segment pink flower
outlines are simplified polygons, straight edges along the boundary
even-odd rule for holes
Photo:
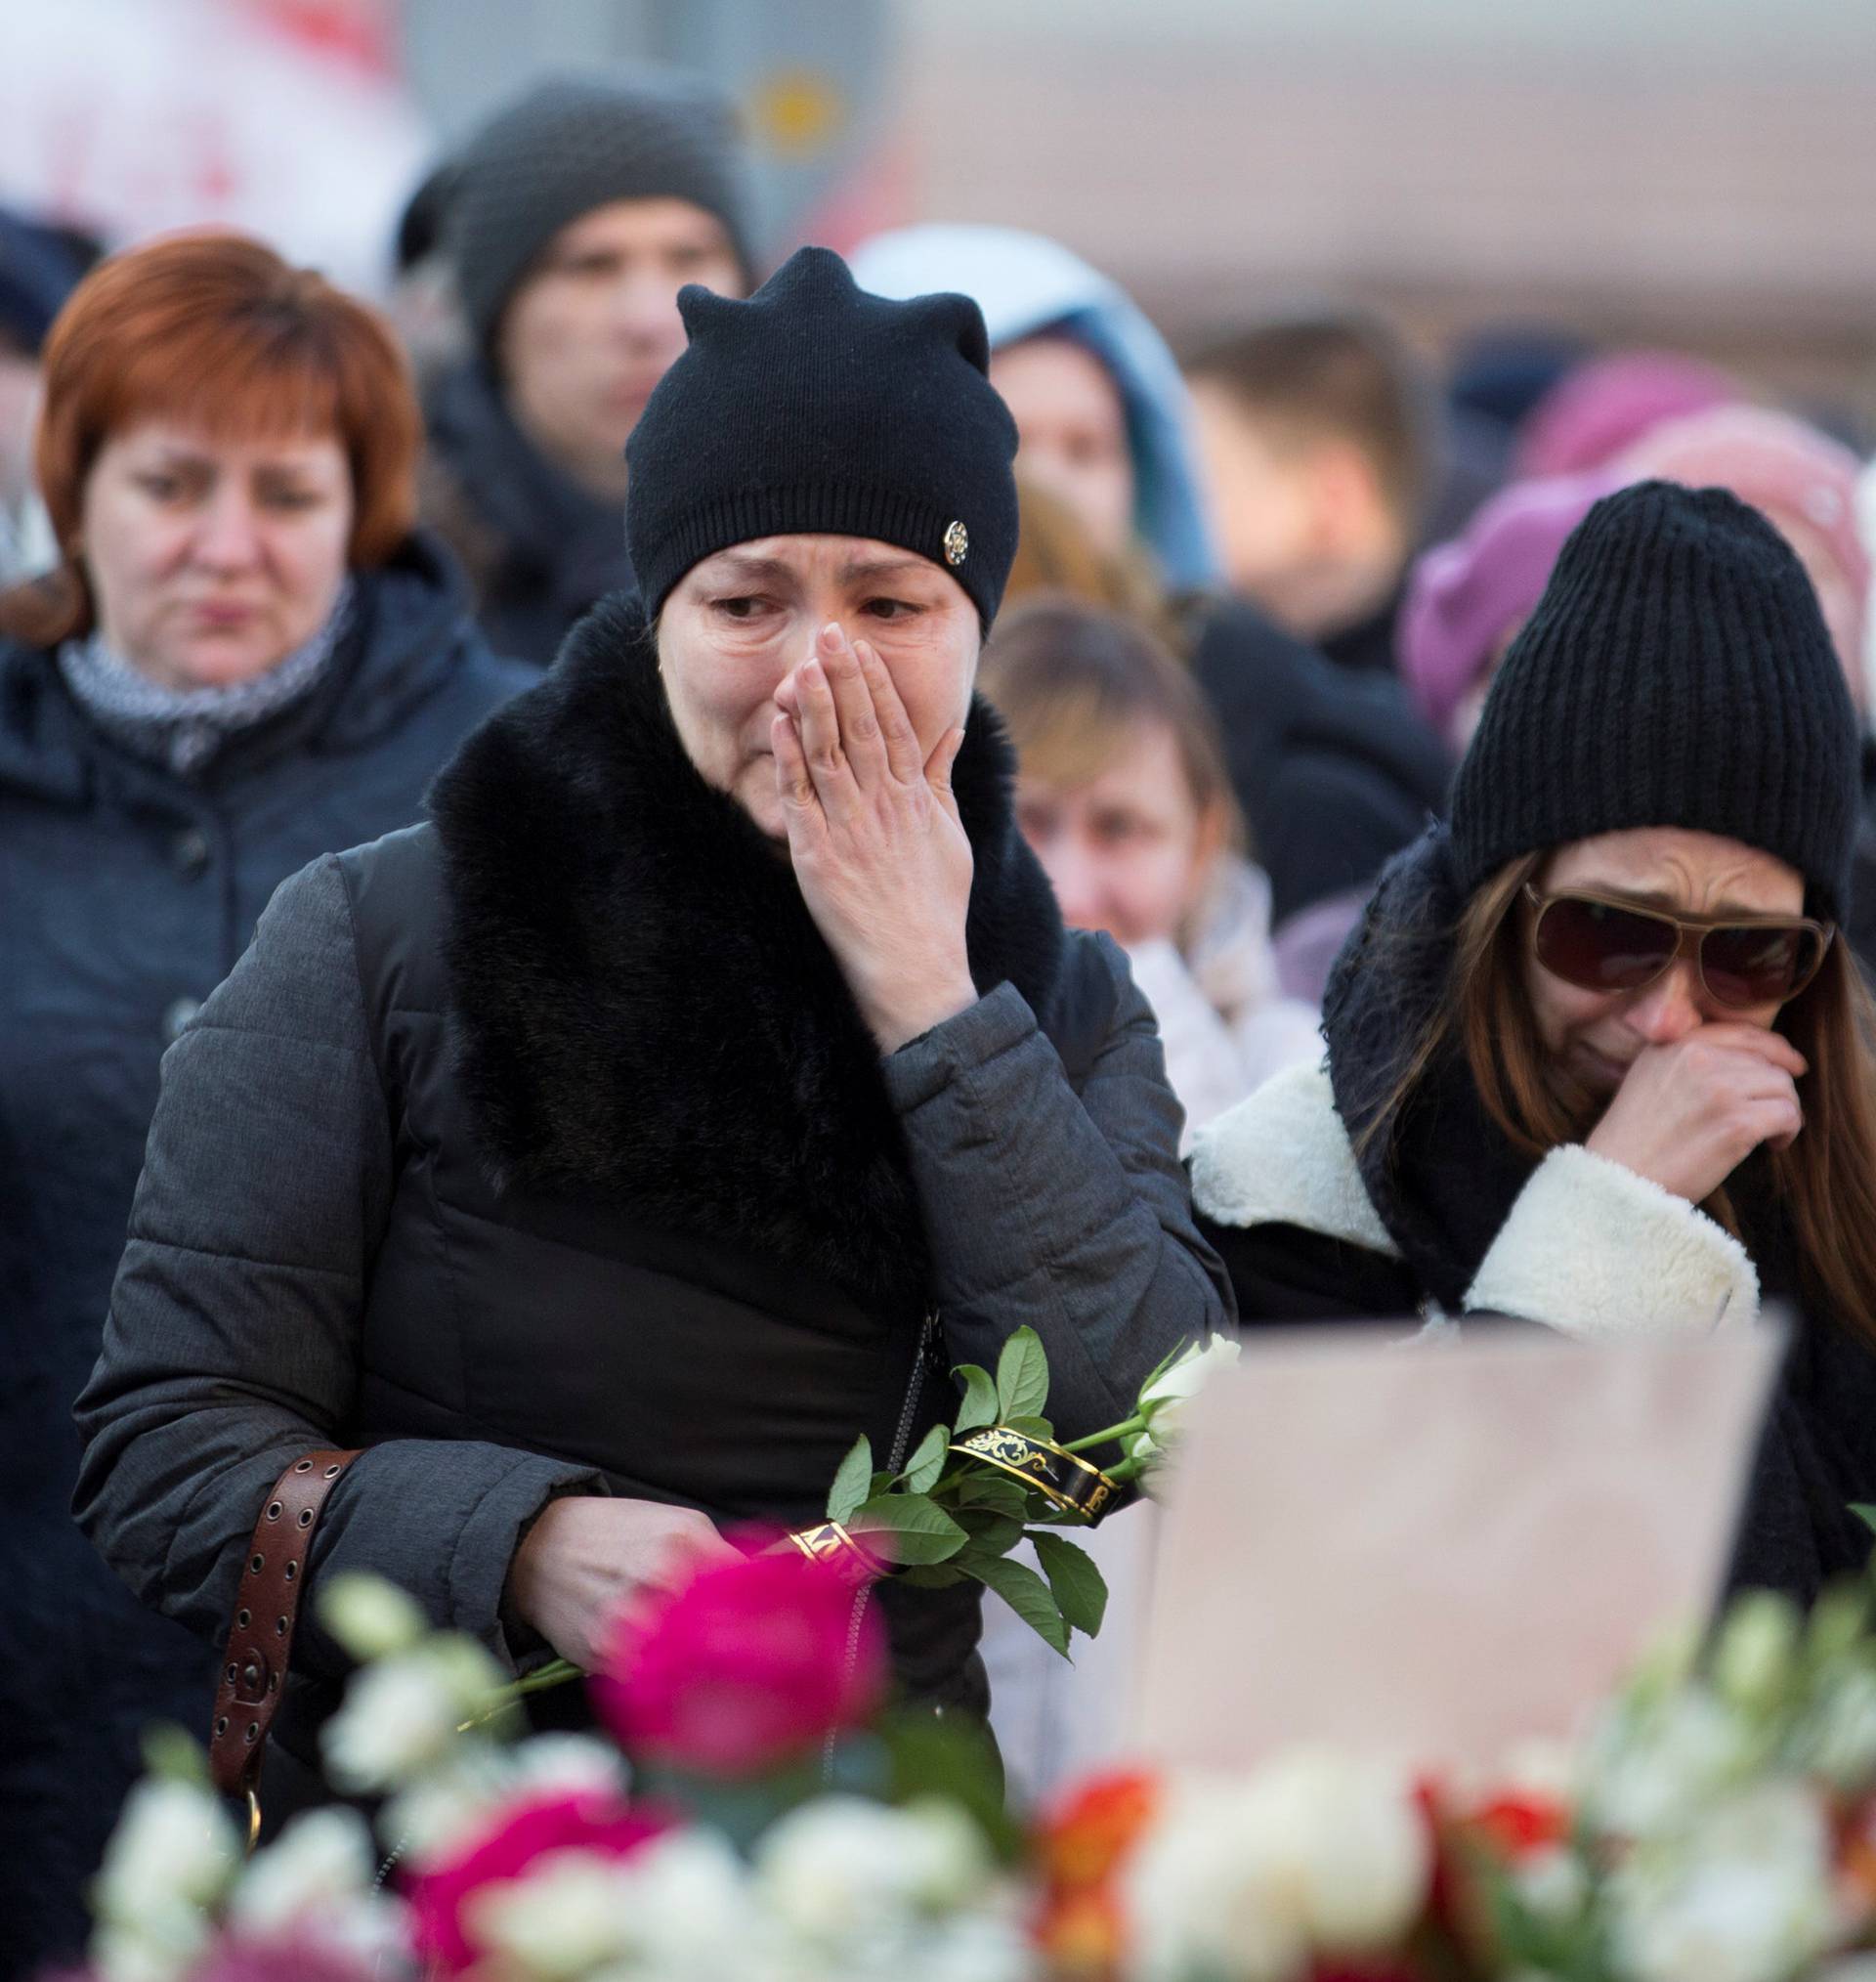
[[[367,1961],[339,1951],[307,1933],[281,1936],[224,1935],[190,1972],[192,1982],[369,1982],[371,1967]]]
[[[856,1592],[832,1571],[798,1555],[777,1553],[709,1565],[679,1590],[656,1603],[630,1606],[616,1618],[600,1668],[589,1682],[596,1709],[628,1752],[719,1779],[752,1776],[812,1750],[833,1732],[862,1724],[880,1703],[887,1680],[886,1652],[875,1613],[864,1612],[855,1630]]]
[[[414,1950],[421,1960],[439,1962],[448,1973],[460,1973],[484,1952],[472,1942],[463,1917],[468,1901],[488,1885],[519,1879],[539,1858],[558,1850],[578,1849],[598,1857],[624,1858],[668,1827],[665,1818],[646,1811],[630,1809],[614,1796],[588,1791],[570,1794],[561,1790],[505,1806],[461,1851],[412,1876],[406,1885],[412,1914]]]

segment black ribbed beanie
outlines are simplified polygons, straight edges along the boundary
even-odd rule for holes
[[[627,445],[626,539],[646,611],[655,619],[671,587],[697,563],[722,548],[774,534],[827,533],[875,539],[915,551],[949,572],[974,602],[986,630],[995,617],[1016,545],[1015,427],[987,375],[988,342],[980,308],[966,296],[940,293],[895,302],[861,291],[840,257],[825,248],[802,248],[750,299],[739,302],[691,284],[678,297],[690,344],[656,387]]]
[[[678,198],[702,208],[721,221],[747,278],[753,280],[746,164],[733,105],[707,81],[677,71],[648,70],[549,75],[501,107],[415,197],[438,186],[442,230],[465,317],[479,346],[488,352],[509,298],[556,233],[590,210],[622,199]]]
[[[1762,514],[1724,491],[1647,481],[1599,499],[1563,546],[1545,593],[1500,668],[1455,784],[1450,827],[1462,885],[1469,894],[1513,858],[1612,831],[1664,826],[1711,832],[1770,852],[1805,876],[1818,913],[1836,918],[1844,907],[1858,806],[1857,725],[1843,672],[1810,582],[1795,553]]]

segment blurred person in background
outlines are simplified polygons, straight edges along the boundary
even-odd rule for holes
[[[753,281],[744,150],[729,103],[704,82],[673,72],[644,71],[623,75],[566,75],[538,81],[497,111],[448,162],[428,202],[418,197],[413,253],[437,231],[452,276],[470,354],[432,383],[424,397],[430,444],[423,497],[424,517],[449,540],[475,584],[483,626],[495,649],[545,668],[568,630],[601,596],[633,583],[620,518],[625,490],[624,446],[656,383],[684,347],[676,293],[692,281],[740,298]]]
[[[1316,1012],[1281,996],[1269,935],[1269,883],[1241,850],[1243,832],[1220,756],[1212,713],[1187,670],[1136,621],[1071,600],[1040,598],[1009,612],[985,649],[981,690],[1004,718],[1017,754],[1017,821],[1072,927],[1105,930],[1127,950],[1133,974],[1158,1015],[1170,1082],[1186,1112],[1186,1136],[1287,1065],[1320,1056]]]
[[[1186,389],[1161,335],[1118,286],[1054,241],[1006,229],[924,225],[881,235],[855,251],[854,268],[863,286],[897,298],[949,288],[971,294],[983,309],[993,348],[992,379],[1008,398],[1019,435],[1018,474],[1078,516],[1090,556],[1118,559],[1130,589],[1142,570],[1163,588],[1166,606],[1148,620],[1174,625],[1174,645],[1213,704],[1233,792],[1270,883],[1276,951],[1286,990],[1312,1004],[1365,889],[1389,855],[1412,840],[1443,802],[1451,762],[1391,675],[1355,678],[1249,604],[1226,594],[1207,530]],[[1062,532],[1039,513],[1037,539]]]
[[[79,1534],[68,1512],[79,1453],[70,1408],[95,1358],[157,1090],[159,1058],[236,960],[277,884],[312,859],[414,821],[429,780],[464,734],[532,676],[490,657],[472,622],[466,589],[441,545],[413,532],[420,417],[403,357],[387,326],[362,305],[240,236],[175,236],[105,262],[78,286],[48,337],[35,462],[61,559],[53,574],[0,595],[0,1306],[10,1324],[0,1466],[0,1941],[20,1969],[81,1952],[84,1889],[139,1763],[139,1735],[156,1717],[204,1732],[214,1681],[214,1651],[131,1599]],[[278,1170],[261,1186],[289,1201],[296,1179]]]
[[[1726,405],[1659,425],[1619,457],[1615,467],[1628,481],[1658,477],[1693,487],[1714,485],[1727,489],[1765,514],[1797,554],[1812,583],[1845,673],[1862,731],[1862,812],[1844,925],[1845,935],[1866,971],[1876,971],[1876,743],[1869,734],[1864,655],[1871,565],[1859,532],[1856,508],[1860,462],[1841,442],[1792,414],[1748,405]]]
[[[1658,425],[1743,401],[1740,383],[1707,362],[1680,352],[1638,349],[1592,356],[1562,372],[1527,411],[1519,426],[1512,466],[1517,480],[1586,473],[1605,468]]]
[[[1617,484],[1607,475],[1554,478],[1511,484],[1482,506],[1461,537],[1423,552],[1410,571],[1396,636],[1400,673],[1419,710],[1459,756],[1470,743],[1497,668],[1542,596],[1563,544],[1597,499]]]
[[[40,352],[47,330],[83,271],[67,239],[19,214],[0,207],[0,586],[48,569],[56,559],[56,545],[32,482],[31,439],[40,382]]]
[[[1186,365],[1209,488],[1229,584],[1343,668],[1386,673],[1394,668],[1393,631],[1406,567],[1419,541],[1440,459],[1438,403],[1432,378],[1389,325],[1364,312],[1337,311],[1275,318],[1202,348]]]
[[[1746,1499],[1731,1578],[1812,1601],[1829,1579],[1865,1571],[1870,1536],[1850,1506],[1876,1495],[1876,1008],[1833,926],[1843,913],[1859,804],[1858,726],[1837,655],[1801,564],[1768,520],[1727,493],[1650,481],[1602,497],[1564,545],[1545,594],[1505,661],[1456,782],[1450,821],[1390,868],[1338,969],[1325,1009],[1327,1066],[1280,1076],[1200,1136],[1192,1157],[1195,1199],[1231,1270],[1245,1320],[1510,1314],[1586,1341],[1663,1339],[1749,1325],[1773,1302],[1792,1311],[1793,1334]]]

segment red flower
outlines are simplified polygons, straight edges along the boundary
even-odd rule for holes
[[[519,1879],[535,1861],[551,1852],[575,1848],[604,1858],[625,1858],[667,1827],[662,1817],[629,1808],[605,1792],[559,1792],[505,1806],[455,1856],[411,1876],[406,1887],[412,1911],[414,1947],[419,1958],[454,1975],[471,1966],[483,1951],[471,1941],[463,1917],[467,1902],[487,1885]]]
[[[1559,1800],[1531,1793],[1507,1793],[1482,1804],[1468,1814],[1467,1823],[1498,1857],[1513,1863],[1564,1842],[1569,1835],[1571,1821],[1569,1809]]]
[[[679,1591],[654,1603],[629,1605],[616,1620],[599,1668],[588,1682],[596,1709],[622,1745],[635,1755],[712,1777],[737,1778],[757,1774],[813,1751],[830,1734],[864,1723],[882,1702],[887,1678],[886,1653],[875,1612],[855,1616],[856,1592],[832,1571],[796,1554],[778,1553],[708,1565]]]
[[[1034,1934],[1054,1975],[1095,1982],[1118,1971],[1126,1926],[1114,1888],[1115,1876],[1157,1813],[1163,1797],[1157,1777],[1141,1772],[1116,1772],[1092,1778],[1076,1788],[1048,1817],[1038,1839],[1045,1892]]]

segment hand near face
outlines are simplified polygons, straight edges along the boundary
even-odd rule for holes
[[[789,852],[802,894],[882,1053],[891,1052],[976,1002],[964,936],[974,862],[949,780],[964,731],[948,730],[926,758],[899,694],[874,650],[831,624],[814,636],[813,652],[778,687],[771,742]]]
[[[1704,1023],[1672,1044],[1645,1047],[1630,1065],[1603,1117],[1586,1141],[1586,1146],[1695,1204],[1710,1196],[1757,1146],[1788,1147],[1805,1125],[1795,1082],[1808,1071],[1804,1056],[1780,1034],[1749,1023]]]

